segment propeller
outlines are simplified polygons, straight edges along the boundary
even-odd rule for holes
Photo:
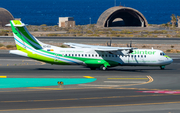
[[[132,48],[132,38],[129,45],[128,43],[127,46],[128,47]],[[129,53],[132,53],[133,51],[133,49],[131,49],[130,48]]]
[[[110,38],[110,45],[107,41],[107,46],[110,46],[111,48],[112,38]]]
[[[127,44],[127,47],[132,47],[132,40],[131,38],[130,44],[131,45]]]

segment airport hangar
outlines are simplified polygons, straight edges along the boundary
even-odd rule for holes
[[[10,20],[14,20],[14,18],[12,14],[7,10],[3,8],[0,8],[0,27],[5,27],[6,24],[10,24],[9,23]]]
[[[148,23],[146,19],[142,13],[135,9],[129,7],[117,6],[116,7],[112,7],[103,12],[100,16],[97,22],[97,27],[148,27]],[[0,8],[0,27],[5,27],[5,25],[9,23],[9,21],[14,19],[13,15],[7,10],[3,8]]]
[[[135,9],[129,7],[117,6],[116,7],[112,7],[103,12],[100,16],[97,22],[97,27],[148,27],[148,23],[146,19],[142,13]]]

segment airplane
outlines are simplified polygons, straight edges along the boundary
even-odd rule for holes
[[[96,70],[96,68],[98,68],[102,70],[105,70],[110,67],[121,66],[159,66],[162,71],[165,67],[165,66],[170,64],[174,61],[168,56],[163,52],[163,51],[155,49],[139,49],[131,47],[131,45],[127,47],[119,47],[103,46],[89,45],[73,43],[63,43],[65,44],[71,47],[72,48],[63,48],[43,43],[33,36],[31,35],[27,29],[25,24],[18,20],[11,20],[9,26],[11,26],[15,41],[17,49],[18,50],[10,50],[9,53],[14,54],[26,57],[40,61],[52,64],[63,65],[81,65],[89,67],[92,70]]]

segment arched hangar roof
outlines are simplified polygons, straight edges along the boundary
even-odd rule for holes
[[[10,23],[10,20],[14,20],[14,18],[11,13],[7,10],[3,8],[0,8],[0,27],[4,27],[5,25]]]
[[[148,23],[146,19],[142,13],[135,9],[129,7],[117,6],[115,7],[113,7],[108,9],[101,14],[97,22],[97,27],[115,27],[128,26],[132,26],[147,27],[148,25]]]

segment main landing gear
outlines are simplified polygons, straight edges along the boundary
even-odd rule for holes
[[[107,68],[103,65],[101,65],[100,68],[101,70],[105,71]]]
[[[101,65],[99,69],[104,71],[107,70],[107,69],[108,68],[103,65]],[[90,67],[91,70],[96,70],[96,67]]]
[[[160,66],[160,69],[163,70],[165,69],[165,66]]]

